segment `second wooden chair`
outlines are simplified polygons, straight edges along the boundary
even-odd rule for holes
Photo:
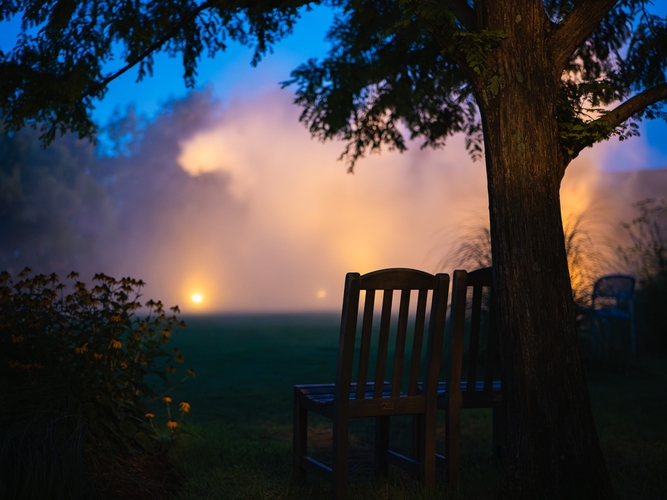
[[[505,439],[505,414],[496,318],[492,268],[484,268],[468,273],[462,270],[454,271],[452,280],[451,331],[446,347],[447,355],[445,364],[447,380],[438,384],[438,409],[445,410],[445,454],[437,457],[438,467],[444,469],[450,486],[458,485],[460,474],[460,439],[461,435],[460,412],[462,408],[493,408],[493,444],[498,457],[502,456]]]

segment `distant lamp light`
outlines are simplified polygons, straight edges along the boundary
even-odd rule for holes
[[[204,300],[203,299],[202,295],[195,293],[197,294],[193,294],[191,297],[192,302],[196,303],[200,303]]]

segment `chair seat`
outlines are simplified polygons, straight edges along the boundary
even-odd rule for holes
[[[335,383],[328,383],[326,384],[313,384],[295,385],[295,389],[299,392],[300,396],[319,406],[327,406],[333,404],[335,389]],[[369,382],[366,386],[364,398],[369,399],[373,398],[375,383]],[[388,382],[384,382],[382,397],[386,398],[391,396],[391,384]],[[350,387],[350,400],[356,399],[357,384],[353,382]]]
[[[447,391],[447,382],[439,382],[437,391],[438,393],[438,397],[441,397],[445,395]],[[492,381],[491,392],[496,392],[500,393],[502,386],[501,381]],[[477,392],[484,392],[484,381],[476,381],[474,391]],[[460,388],[462,392],[468,392],[468,386],[467,381],[460,381]]]
[[[605,308],[603,309],[597,309],[593,310],[594,314],[599,317],[617,318],[626,319],[632,319],[632,314],[628,311],[616,308]]]

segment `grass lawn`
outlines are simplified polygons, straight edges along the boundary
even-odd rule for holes
[[[327,499],[330,493],[328,483],[309,477],[308,488],[296,489],[290,485],[291,465],[292,385],[334,381],[339,315],[302,315],[223,316],[185,318],[189,327],[174,336],[174,343],[186,357],[185,365],[196,370],[196,377],[169,394],[177,401],[187,399],[192,407],[186,425],[187,434],[182,435],[168,455],[180,483],[173,495],[175,499]],[[642,359],[641,363],[604,362],[592,363],[589,369],[589,386],[600,439],[618,498],[625,499],[667,499],[667,359]],[[490,410],[467,410],[463,412],[462,483],[459,492],[448,495],[441,480],[432,498],[491,499],[500,476],[491,453]],[[371,421],[353,426],[351,441],[351,478],[350,497],[354,499],[427,499],[418,483],[394,468],[387,482],[375,482],[370,475],[372,434]],[[312,418],[311,445],[325,455],[331,433],[324,419],[320,422]],[[407,442],[408,422],[399,422],[391,439]]]

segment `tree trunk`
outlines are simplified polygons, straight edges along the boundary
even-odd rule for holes
[[[500,313],[501,353],[506,379],[508,418],[509,422],[507,468],[499,498],[600,499],[613,497],[611,483],[600,448],[592,414],[574,312],[560,211],[559,189],[565,166],[556,119],[556,99],[560,75],[555,75],[547,37],[549,24],[541,1],[515,0],[508,2],[479,2],[477,16],[487,30],[501,30],[509,35],[494,52],[490,67],[476,77],[475,86],[484,126],[495,283]]]

